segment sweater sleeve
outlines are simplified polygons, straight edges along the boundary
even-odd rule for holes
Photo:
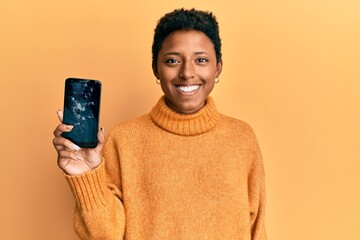
[[[85,174],[78,176],[70,176],[66,175],[66,178],[74,195],[76,203],[74,217],[74,226],[76,231],[80,238],[89,240],[94,239],[123,239],[124,234],[125,222],[124,208],[120,199],[120,191],[112,184],[107,183],[106,178],[107,180],[104,160],[99,167]]]
[[[255,136],[254,134],[254,138],[252,154],[252,159],[249,164],[248,179],[248,192],[250,208],[251,237],[252,240],[266,240],[267,238],[265,228],[265,205],[266,201],[265,196],[266,195],[265,188],[265,175],[264,170],[261,153]]]
[[[125,212],[123,204],[121,180],[120,157],[118,144],[120,140],[120,135],[115,131],[111,131],[105,143],[102,151],[103,159],[102,163],[95,169],[89,172],[79,176],[65,176],[68,182],[75,198],[74,228],[81,239],[91,240],[92,239],[105,239],[109,240],[116,239],[116,240],[123,239],[125,234]]]

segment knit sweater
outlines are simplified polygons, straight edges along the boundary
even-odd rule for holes
[[[264,224],[265,200],[265,188],[263,164],[256,138],[250,126],[242,121],[222,115],[216,109],[212,98],[208,97],[205,107],[193,114],[179,114],[168,108],[163,96],[150,113],[119,125],[109,133],[103,152],[103,161],[96,169],[79,176],[66,176],[76,201],[74,220],[75,229],[82,239],[97,239],[160,240],[164,239],[201,240],[219,239],[224,240],[265,240],[266,236]]]

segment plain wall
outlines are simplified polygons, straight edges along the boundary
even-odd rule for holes
[[[71,76],[98,79],[103,82],[103,94],[101,110],[101,124],[107,132],[118,123],[149,112],[162,93],[151,71],[151,49],[153,30],[158,19],[167,12],[180,7],[194,7],[215,12],[219,22],[223,45],[223,72],[212,94],[220,112],[246,121],[254,128],[261,146],[266,173],[267,199],[266,225],[270,240],[360,239],[360,153],[360,93],[360,2],[356,0],[330,0],[190,1],[117,1],[71,0],[53,1],[1,0],[0,5],[0,155],[0,239],[77,239],[72,226],[74,202],[70,191],[56,162],[56,153],[52,145],[52,133],[58,122],[56,111],[63,106],[64,79]]]

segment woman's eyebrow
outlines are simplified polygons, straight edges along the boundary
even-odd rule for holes
[[[178,52],[167,52],[169,53],[165,53],[164,56],[171,55],[180,55],[180,53]]]
[[[171,55],[178,55],[176,56],[182,55],[178,52],[168,52],[164,54],[164,56]],[[199,55],[206,54],[207,56],[207,53],[203,51],[197,51],[199,52],[194,52],[195,55]]]
[[[196,55],[200,55],[205,54],[207,55],[207,53],[203,51],[198,51],[200,52],[195,52]]]

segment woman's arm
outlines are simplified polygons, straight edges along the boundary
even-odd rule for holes
[[[104,133],[102,128],[98,133],[98,144],[96,148],[80,148],[70,141],[62,137],[62,133],[71,131],[72,126],[61,123],[57,127],[54,132],[53,144],[58,154],[58,165],[63,171],[73,193],[76,202],[74,220],[75,229],[81,239],[123,239],[125,226],[125,218],[124,209],[121,201],[120,172],[119,158],[118,154],[114,154],[113,144],[104,144]],[[61,122],[62,122],[62,111],[58,111],[58,116]],[[108,159],[106,164],[104,158]]]
[[[253,240],[266,240],[267,238],[265,228],[265,207],[266,201],[265,180],[265,176],[262,158],[258,144],[254,135],[254,145],[253,156],[254,156],[249,165],[248,178],[248,191],[250,208],[251,238]]]
[[[106,179],[105,163],[103,161],[100,166],[94,170],[83,175],[77,176],[66,176],[76,201],[74,220],[74,226],[76,231],[80,238],[89,240],[94,239],[123,239],[125,226],[125,215],[123,206],[121,200],[121,194],[115,185],[108,183]]]

